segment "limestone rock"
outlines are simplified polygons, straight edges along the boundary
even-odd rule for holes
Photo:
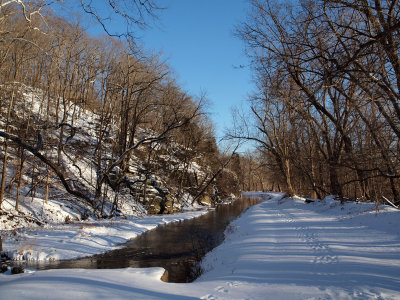
[[[24,268],[20,266],[16,266],[11,269],[11,274],[20,274],[25,272]]]
[[[7,271],[8,270],[8,266],[4,264],[2,266],[1,264],[0,273],[3,273]]]
[[[174,211],[173,202],[169,200],[167,200],[164,204],[164,209],[163,214],[170,214],[174,213]]]
[[[211,201],[211,197],[209,195],[205,195],[201,197],[198,202],[199,202],[200,205],[209,206],[211,206],[212,202]]]
[[[147,210],[148,214],[158,214],[161,212],[163,199],[160,197],[155,197],[153,198],[147,202],[148,204],[148,208]]]

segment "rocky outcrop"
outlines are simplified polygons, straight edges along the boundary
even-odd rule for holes
[[[133,173],[133,172],[125,176],[124,183],[124,187],[132,197],[136,199],[147,209],[147,213],[152,214],[170,214],[181,211],[181,205],[175,205],[176,202],[166,185],[161,179],[154,176],[149,178],[145,180],[141,180],[144,176],[137,172]]]
[[[4,264],[2,265],[1,265],[0,269],[0,273],[4,273],[8,271],[8,266]]]
[[[12,275],[16,274],[20,274],[25,272],[24,268],[20,266],[16,266],[11,269],[11,273]]]
[[[210,196],[206,194],[204,195],[199,199],[198,203],[201,205],[207,206],[211,206],[212,205],[212,201]]]

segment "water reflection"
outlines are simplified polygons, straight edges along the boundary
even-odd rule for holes
[[[132,267],[136,268],[153,267],[164,267],[168,272],[168,282],[190,282],[197,278],[200,272],[198,263],[205,254],[220,244],[221,244],[224,238],[224,231],[227,225],[244,211],[248,207],[259,203],[260,199],[250,198],[243,198],[228,204],[219,206],[214,210],[198,218],[162,225],[139,236],[126,243],[123,249],[115,250],[102,254],[75,260],[53,262],[42,265],[31,265],[29,266],[41,269],[64,268],[95,268],[99,269],[110,268],[121,268]]]

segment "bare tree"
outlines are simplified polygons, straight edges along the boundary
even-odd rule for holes
[[[88,0],[79,0],[82,10],[93,17],[101,26],[105,32],[111,36],[122,37],[128,38],[130,41],[135,34],[135,31],[139,28],[143,29],[149,25],[149,20],[153,20],[157,18],[157,11],[164,9],[160,6],[159,6],[156,0],[111,0],[106,4],[99,5],[99,3]],[[125,28],[121,31],[109,28],[112,23],[117,20],[122,20],[125,24]],[[101,7],[108,6],[105,12]]]
[[[373,193],[372,183],[379,179],[388,182],[394,199],[398,199],[397,181],[398,164],[392,153],[398,148],[392,137],[398,136],[398,82],[397,78],[399,37],[399,7],[397,1],[314,1],[285,3],[274,1],[263,1],[251,0],[253,10],[249,18],[238,30],[238,34],[247,44],[259,85],[260,93],[255,99],[259,106],[251,106],[261,137],[253,134],[244,137],[256,140],[272,155],[276,157],[282,173],[289,191],[304,191],[300,179],[295,185],[292,178],[305,176],[315,194],[322,195],[329,192],[343,197],[346,191],[347,196],[370,198]],[[370,136],[382,154],[380,164],[369,155],[365,155],[366,140],[356,134],[364,129],[370,131]],[[284,87],[280,85],[281,81],[288,84]],[[323,181],[315,180],[322,175]],[[378,116],[369,110],[378,112]],[[323,176],[326,170],[328,177]],[[386,131],[390,128],[392,133]]]

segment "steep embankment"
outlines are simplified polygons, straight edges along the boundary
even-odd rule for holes
[[[191,206],[193,198],[211,176],[212,168],[205,162],[201,153],[188,155],[193,150],[175,142],[171,136],[151,139],[161,135],[149,129],[137,128],[131,143],[138,146],[125,157],[123,163],[110,167],[120,156],[115,149],[119,129],[116,120],[105,126],[103,116],[91,110],[83,108],[74,101],[49,98],[43,91],[15,83],[2,89],[13,89],[12,120],[6,121],[5,110],[1,111],[0,128],[8,128],[8,134],[18,138],[32,148],[26,149],[13,140],[8,140],[4,199],[0,211],[0,230],[4,230],[3,235],[11,234],[10,230],[38,225],[66,223],[119,216],[125,217],[138,216],[148,213],[153,214],[170,214]],[[67,192],[66,185],[71,189],[84,195],[84,199]],[[33,152],[40,154],[52,164],[47,164]],[[3,147],[0,151],[0,158],[4,157]],[[59,174],[63,174],[64,182],[60,179]],[[143,140],[147,141],[141,146]]]

